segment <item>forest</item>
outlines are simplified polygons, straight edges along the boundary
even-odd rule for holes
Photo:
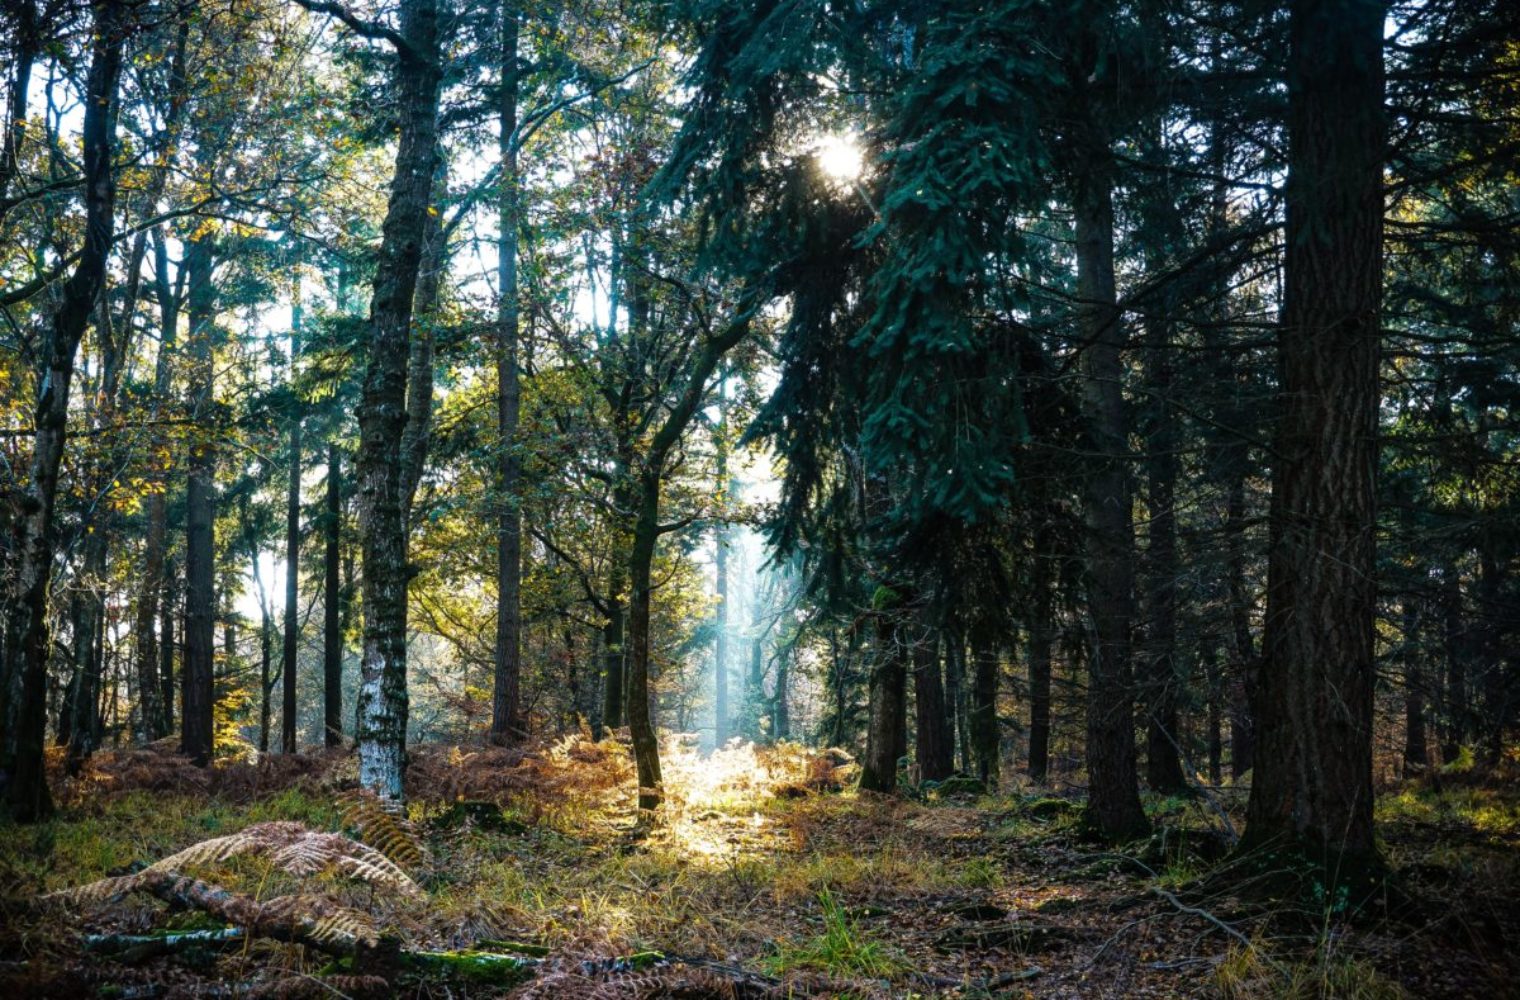
[[[1479,0],[0,0],[0,996],[88,998],[1221,997],[1231,999],[1506,997],[1520,988],[1520,4]]]

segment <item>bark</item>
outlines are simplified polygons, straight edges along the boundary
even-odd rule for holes
[[[176,688],[174,667],[175,639],[174,635],[175,607],[169,594],[166,590],[160,597],[159,680],[164,726],[164,737],[172,733],[174,724],[174,695]],[[166,563],[164,574],[165,579],[174,579],[172,564]]]
[[[1032,581],[1033,589],[1029,627],[1029,656],[1030,714],[1028,773],[1033,781],[1043,783],[1048,778],[1051,717],[1052,645],[1054,631],[1051,577],[1051,558],[1038,550],[1034,556]],[[1044,547],[1037,542],[1037,550]]]
[[[1249,615],[1251,602],[1247,594],[1245,530],[1244,461],[1243,447],[1237,447],[1238,463],[1230,470],[1227,488],[1226,554],[1228,603],[1230,611],[1232,654],[1232,680],[1229,686],[1230,718],[1231,774],[1236,781],[1242,780],[1252,770],[1255,754],[1255,723],[1252,712],[1259,663],[1250,629]]]
[[[518,357],[520,332],[518,272],[519,182],[517,160],[519,19],[516,10],[503,5],[498,149],[502,172],[499,209],[497,350],[498,400],[498,465],[497,574],[498,592],[491,736],[495,743],[514,742],[524,734],[520,711],[521,576],[522,540],[520,500],[521,462],[518,437],[520,398]]]
[[[11,183],[18,173],[20,149],[25,138],[30,78],[33,67],[41,48],[35,0],[19,0],[8,8],[13,21],[14,53],[7,93],[8,99],[3,135],[0,139],[0,219],[4,218],[12,203],[8,198]]]
[[[661,529],[658,521],[661,487],[669,457],[707,394],[707,382],[728,350],[738,344],[748,333],[748,313],[744,313],[716,335],[709,337],[697,351],[688,370],[684,386],[652,438],[637,475],[638,502],[629,563],[630,595],[628,610],[628,717],[639,783],[639,808],[656,809],[663,796],[657,741],[651,715],[649,677],[650,603],[651,573],[655,546]]]
[[[898,762],[906,753],[906,691],[908,650],[899,633],[898,610],[893,607],[875,611],[876,643],[870,686],[870,715],[865,756],[862,760],[861,790],[889,793],[895,789]]]
[[[401,476],[401,441],[407,418],[406,401],[411,322],[434,175],[439,85],[437,8],[434,0],[408,0],[399,7],[401,45],[397,45],[394,85],[400,122],[400,137],[371,299],[368,349],[358,416],[360,445],[356,471],[363,570],[363,654],[357,710],[361,784],[385,799],[401,800],[408,709],[406,649],[407,538]]]
[[[298,404],[291,421],[287,476],[285,605],[283,613],[281,682],[282,686],[282,715],[281,748],[284,753],[295,753],[297,749],[297,672],[299,629],[299,585],[301,476],[302,472],[303,438],[302,414]],[[295,380],[297,359],[301,349],[301,306],[298,287],[293,308],[290,344],[291,379]]]
[[[1417,639],[1419,620],[1416,606],[1412,598],[1405,598],[1402,610],[1403,657],[1405,672],[1405,721],[1406,727],[1403,760],[1406,775],[1418,772],[1428,765],[1427,736],[1425,709],[1425,681],[1422,657]]]
[[[213,250],[208,236],[189,242],[184,265],[187,270],[190,372],[190,406],[194,429],[188,464],[184,648],[182,669],[181,750],[201,767],[209,764],[213,753],[214,725],[214,566],[215,474],[213,358],[212,343],[215,331],[216,295],[212,276],[214,265]]]
[[[1207,638],[1200,644],[1199,659],[1207,687],[1206,696],[1206,734],[1208,770],[1210,784],[1218,786],[1222,781],[1223,747],[1222,704],[1223,697],[1222,680],[1216,643]]]
[[[968,723],[969,707],[965,674],[964,640],[957,626],[952,625],[945,630],[945,698],[949,715],[948,722],[952,747],[959,746],[959,769],[968,775],[972,769]]]
[[[1458,571],[1454,560],[1448,560],[1443,567],[1442,593],[1443,639],[1446,672],[1444,690],[1446,727],[1442,749],[1442,760],[1448,763],[1456,759],[1469,737],[1469,714],[1462,618],[1462,590]]]
[[[947,706],[940,664],[940,634],[937,628],[925,624],[915,638],[912,661],[913,665],[916,714],[916,754],[921,780],[940,781],[954,772],[954,732]]]
[[[1000,772],[1000,738],[997,709],[999,670],[999,651],[997,639],[986,623],[973,628],[971,635],[971,663],[972,671],[968,718],[970,743],[977,776],[991,790],[997,788]]]
[[[167,436],[155,431],[150,444],[150,472],[156,487],[147,498],[147,530],[145,542],[142,587],[136,618],[138,666],[143,692],[157,692],[144,698],[143,709],[148,730],[153,738],[166,738],[172,730],[172,686],[166,695],[161,679],[159,645],[155,632],[155,622],[170,590],[170,579],[164,570],[168,543],[167,492],[172,464]],[[160,343],[155,361],[154,394],[159,401],[168,400],[172,381],[171,364],[177,332],[181,288],[171,284],[168,275],[168,258],[163,231],[159,228],[154,235],[155,294],[160,310]],[[181,269],[179,284],[183,283],[185,272]]]
[[[276,679],[271,676],[272,666],[272,634],[273,624],[259,566],[258,552],[254,551],[250,562],[260,613],[260,717],[258,746],[261,753],[268,753],[272,719],[272,694]]]
[[[1375,518],[1382,253],[1384,123],[1382,49],[1384,4],[1367,0],[1294,0],[1290,8],[1287,216],[1284,304],[1278,333],[1282,402],[1275,448],[1266,627],[1255,709],[1258,743],[1242,849],[1266,846],[1301,850],[1331,878],[1352,878],[1379,860],[1373,835],[1372,716],[1374,682]]]
[[[1160,314],[1149,317],[1147,372],[1153,396],[1153,415],[1147,443],[1146,467],[1150,521],[1146,563],[1148,624],[1147,645],[1146,721],[1147,783],[1152,791],[1167,794],[1182,792],[1187,786],[1181,761],[1178,698],[1181,682],[1177,661],[1177,583],[1180,575],[1175,500],[1178,469],[1175,415],[1172,407],[1173,369],[1169,296],[1164,296]]]
[[[1093,455],[1084,485],[1087,528],[1086,575],[1092,645],[1088,659],[1086,750],[1089,790],[1087,818],[1094,831],[1113,842],[1143,834],[1149,827],[1139,800],[1134,735],[1131,650],[1135,552],[1128,471],[1128,416],[1123,395],[1123,333],[1116,303],[1112,187],[1114,164],[1107,134],[1089,121],[1079,144],[1087,158],[1075,190],[1077,281],[1083,339],[1083,404]]]
[[[336,443],[329,443],[327,454],[327,476],[324,519],[324,621],[323,666],[324,688],[324,744],[330,748],[342,744],[342,670],[343,636],[341,621],[340,547],[341,507],[341,469],[339,452]]]
[[[35,429],[31,462],[21,495],[15,549],[14,596],[8,612],[5,679],[8,691],[19,687],[19,696],[6,705],[10,779],[6,792],[11,818],[21,822],[41,821],[53,813],[43,766],[47,692],[47,659],[50,646],[46,616],[54,557],[58,472],[65,444],[70,392],[78,346],[104,282],[114,227],[115,180],[112,169],[112,110],[118,82],[125,29],[125,4],[104,1],[96,7],[90,67],[86,84],[82,130],[86,218],[81,256],[62,293],[62,300],[49,325],[43,347],[44,366],[32,419]]]
[[[771,737],[774,742],[789,739],[790,727],[790,711],[789,686],[791,651],[784,651],[778,654],[775,692],[772,703],[771,724]]]
[[[727,652],[729,623],[729,574],[728,569],[729,553],[728,528],[726,524],[719,526],[716,533],[715,558],[716,592],[717,603],[714,647],[715,747],[720,748],[726,744],[729,734],[729,724]],[[726,449],[719,452],[719,481],[726,477]]]
[[[649,633],[651,576],[653,558],[658,537],[658,516],[661,479],[658,466],[651,464],[641,478],[640,505],[634,530],[630,564],[631,591],[628,610],[629,692],[627,711],[638,778],[638,804],[640,809],[656,809],[664,798],[656,735],[651,716],[649,680]]]

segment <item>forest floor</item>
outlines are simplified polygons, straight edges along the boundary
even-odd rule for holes
[[[623,744],[576,738],[527,750],[418,747],[408,777],[412,847],[391,845],[422,891],[406,894],[269,852],[197,859],[193,875],[264,903],[284,895],[323,914],[318,896],[341,902],[402,948],[470,958],[461,948],[528,957],[515,983],[444,959],[367,979],[318,948],[245,936],[216,937],[226,922],[137,893],[101,891],[48,901],[45,894],[133,871],[206,839],[283,821],[338,832],[353,824],[354,758],[336,752],[196,769],[164,748],[98,754],[79,779],[60,781],[60,817],[38,827],[0,827],[0,995],[140,998],[209,996],[962,997],[1468,997],[1514,996],[1520,965],[1520,788],[1458,775],[1388,791],[1377,807],[1387,857],[1420,905],[1414,918],[1348,914],[1345,900],[1264,904],[1237,897],[1216,853],[1227,815],[1238,828],[1241,791],[1221,789],[1205,799],[1149,799],[1158,837],[1116,852],[1082,840],[1076,800],[1044,790],[998,795],[869,796],[846,791],[849,764],[796,747],[738,747],[705,757],[672,741],[665,751],[668,800],[658,819],[641,821],[631,808],[635,782]],[[171,932],[210,931],[214,940],[169,947]]]

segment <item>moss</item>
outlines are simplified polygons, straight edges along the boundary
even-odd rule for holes
[[[538,964],[538,960],[517,955],[468,949],[453,951],[407,953],[403,957],[404,963],[415,971],[434,976],[502,987],[517,985],[533,977]]]

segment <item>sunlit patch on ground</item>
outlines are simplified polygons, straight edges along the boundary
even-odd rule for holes
[[[1403,982],[1406,996],[1498,995],[1512,970],[1503,950],[1456,944],[1438,928],[1375,927],[1337,934],[1322,947],[1283,926],[1280,914],[1253,913],[1222,895],[1200,905],[1247,937],[1249,947],[1157,894],[1184,892],[1210,865],[1196,858],[1130,860],[1148,847],[1106,850],[1081,842],[1073,804],[1044,793],[939,801],[859,795],[840,788],[838,759],[795,746],[757,747],[740,742],[706,755],[689,739],[671,737],[663,750],[666,803],[657,818],[635,809],[633,769],[625,743],[582,735],[525,748],[420,747],[413,752],[411,817],[427,842],[428,859],[415,875],[427,894],[420,900],[378,898],[364,886],[325,876],[305,884],[255,858],[210,865],[200,873],[239,893],[320,891],[365,909],[408,942],[456,948],[486,939],[526,942],[566,956],[613,956],[653,950],[711,960],[782,978],[795,996],[1058,996],[1277,996],[1317,980],[1384,991]],[[232,765],[194,783],[171,754],[98,755],[59,821],[0,841],[0,885],[7,886],[0,959],[36,956],[79,970],[78,934],[146,930],[177,919],[156,902],[130,898],[63,917],[29,911],[27,901],[44,891],[80,884],[259,822],[288,819],[321,831],[343,828],[336,798],[352,776],[343,755]],[[1512,789],[1458,787],[1439,792],[1411,787],[1383,798],[1379,813],[1389,854],[1478,936],[1520,931],[1510,886],[1520,883],[1508,841],[1518,806]],[[313,973],[317,960],[288,945],[268,945],[197,969],[168,958],[107,974],[124,983],[151,976],[196,983],[257,978],[263,969]],[[1204,828],[1214,818],[1201,804],[1156,799],[1150,811],[1167,825]]]

